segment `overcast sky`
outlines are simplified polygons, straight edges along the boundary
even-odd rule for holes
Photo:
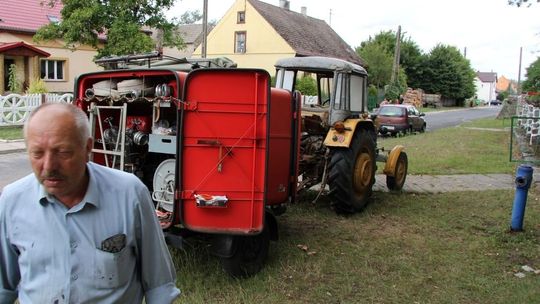
[[[466,48],[466,56],[470,61],[473,69],[483,72],[496,72],[499,77],[503,75],[508,78],[518,80],[520,46],[523,48],[522,59],[521,80],[525,78],[526,68],[540,56],[540,3],[531,6],[518,8],[507,4],[507,0],[367,0],[290,0],[290,7],[292,11],[300,12],[302,6],[307,7],[307,14],[312,17],[324,20],[350,45],[354,48],[364,41],[382,31],[392,30],[396,31],[400,24],[406,36],[411,38],[426,54],[439,43],[457,47],[463,53]],[[231,6],[235,0],[208,0],[208,19],[219,21]],[[203,0],[177,0],[176,6],[167,15],[177,17],[187,10],[203,10]],[[279,0],[262,0],[273,5],[279,6]]]

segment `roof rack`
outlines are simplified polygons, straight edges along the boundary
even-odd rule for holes
[[[177,63],[189,63],[185,58],[177,58],[169,56],[163,55],[161,52],[156,51],[148,53],[128,55],[114,56],[109,56],[97,59],[93,62],[107,69],[128,69],[130,65],[140,66],[147,65],[148,68],[152,67],[152,61],[160,61],[166,58],[173,61]]]
[[[94,61],[97,64],[103,67],[107,70],[130,69],[150,68],[171,69],[175,70],[188,71],[199,68],[234,68],[238,65],[233,61],[226,57],[208,58],[180,58],[164,55],[160,52],[149,52],[151,53],[117,56],[110,56],[101,58]]]

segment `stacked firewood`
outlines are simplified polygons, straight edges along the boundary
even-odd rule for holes
[[[411,104],[418,108],[418,107],[422,107],[422,99],[423,91],[422,89],[418,89],[414,90],[410,88],[408,88],[406,92],[403,95],[403,104]]]

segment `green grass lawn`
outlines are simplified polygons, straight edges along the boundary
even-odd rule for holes
[[[513,191],[486,191],[481,192],[462,192],[432,195],[375,193],[373,201],[364,212],[348,217],[337,216],[328,207],[328,202],[322,200],[314,206],[309,203],[294,204],[284,215],[279,217],[280,241],[272,243],[268,263],[261,273],[252,278],[241,280],[230,279],[222,272],[216,259],[208,255],[207,247],[202,243],[186,251],[172,251],[178,271],[178,285],[183,291],[183,296],[175,303],[454,303],[538,303],[540,299],[540,276],[528,272],[522,280],[514,275],[524,265],[540,269],[540,206],[536,200],[528,206],[523,233],[508,233]]]
[[[540,190],[535,188],[530,191],[524,223],[525,232],[509,233],[511,208],[515,191],[507,190],[434,194],[397,194],[376,192],[365,211],[348,217],[338,216],[330,209],[328,199],[324,196],[314,206],[310,203],[313,193],[308,193],[279,218],[280,241],[271,243],[269,260],[263,271],[251,278],[242,280],[231,279],[222,271],[216,258],[209,256],[206,243],[195,243],[194,247],[183,251],[173,250],[172,254],[178,270],[178,285],[184,292],[178,303],[458,303],[540,303],[540,275],[527,273],[523,279],[515,276],[524,264],[540,270]],[[466,124],[459,127],[399,138],[385,139],[378,143],[388,147],[403,143],[409,156],[410,172],[417,174],[514,173],[516,164],[508,162],[509,131],[500,132],[470,128],[498,128],[502,130],[506,127],[501,120],[489,119]]]
[[[494,173],[514,173],[517,164],[509,161],[510,132],[509,128],[511,120],[482,119],[461,125],[457,127],[441,129],[426,133],[394,138],[384,138],[379,140],[378,146],[389,149],[398,144],[403,145],[409,159],[409,174],[462,174],[479,173],[483,174]],[[502,131],[493,131],[497,129]]]
[[[7,140],[22,139],[23,135],[22,126],[6,126],[4,127],[0,127],[0,139]]]

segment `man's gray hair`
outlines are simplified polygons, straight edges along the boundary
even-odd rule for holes
[[[23,129],[23,133],[26,140],[27,136],[27,131],[29,123],[35,115],[43,109],[52,106],[61,108],[65,110],[70,113],[73,118],[75,122],[75,126],[79,134],[80,139],[82,144],[86,146],[87,139],[91,137],[90,133],[89,122],[87,115],[79,108],[74,105],[67,103],[43,103],[31,112],[30,116],[28,118],[25,122]]]

